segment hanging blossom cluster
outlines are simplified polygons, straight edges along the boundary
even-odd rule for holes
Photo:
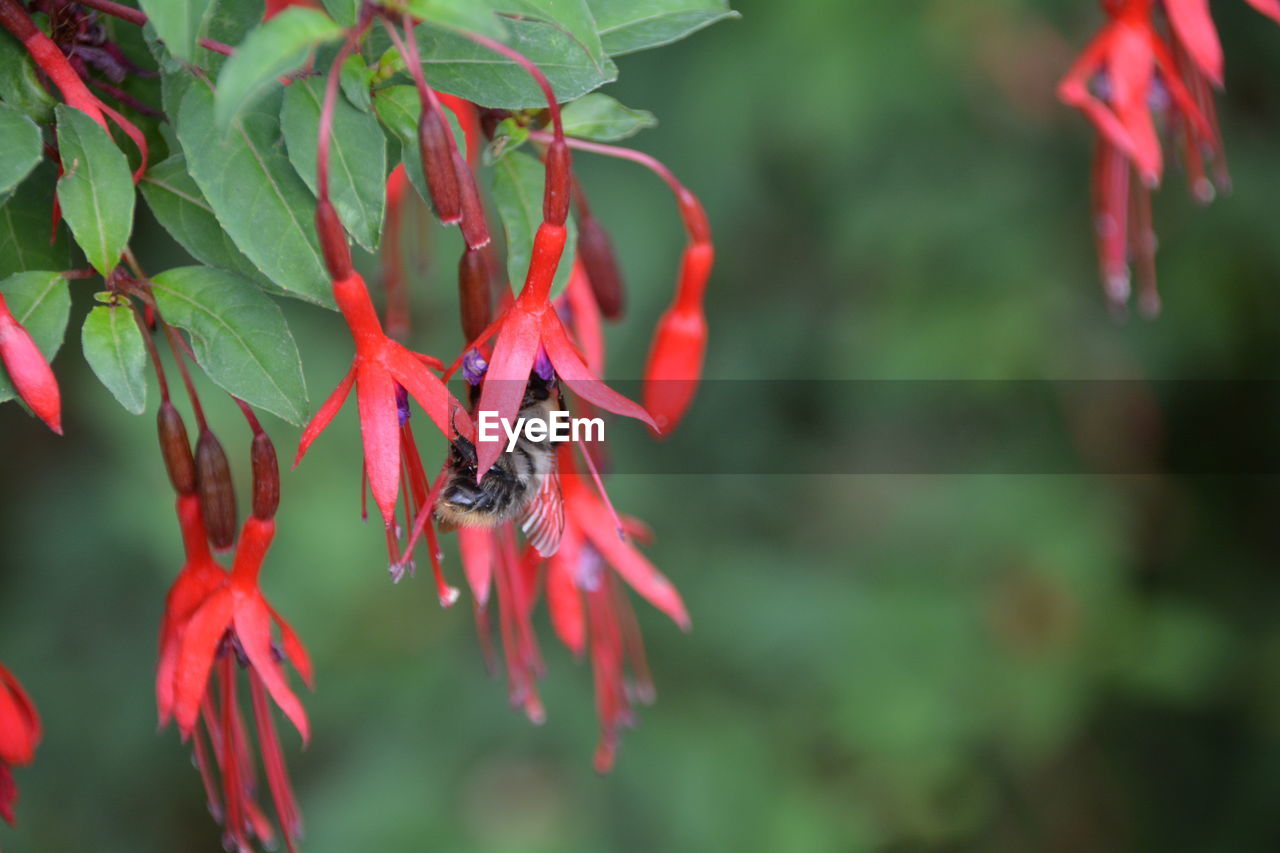
[[[543,598],[555,636],[592,669],[600,731],[594,766],[603,773],[613,766],[621,732],[635,722],[634,706],[654,700],[653,683],[627,587],[686,630],[691,621],[677,590],[639,548],[653,537],[643,522],[617,513],[604,487],[604,446],[573,442],[511,448],[478,438],[478,411],[512,421],[529,407],[632,417],[662,436],[674,429],[690,408],[701,374],[707,335],[703,299],[714,256],[707,217],[699,201],[665,166],[642,152],[566,134],[560,100],[542,69],[501,40],[454,25],[450,31],[524,69],[545,97],[546,110],[497,110],[436,90],[426,77],[412,4],[364,2],[325,67],[310,66],[285,85],[323,74],[324,86],[315,142],[314,228],[334,299],[351,335],[351,368],[302,431],[295,467],[355,391],[362,442],[364,485],[383,523],[391,575],[397,581],[414,570],[419,542],[424,544],[441,606],[451,607],[462,595],[443,556],[441,538],[454,531],[484,653],[495,666],[494,632],[505,664],[510,702],[536,723],[546,716],[537,688],[544,667],[533,619]],[[63,271],[63,279],[103,277],[102,307],[136,333],[161,395],[156,424],[163,463],[171,481],[184,559],[164,602],[154,689],[161,726],[173,725],[191,752],[226,850],[295,847],[302,834],[301,814],[286,767],[277,713],[307,742],[310,722],[287,669],[310,688],[314,671],[303,643],[260,590],[259,578],[273,540],[282,487],[276,452],[251,403],[232,392],[248,426],[252,501],[242,520],[227,452],[206,417],[191,365],[213,372],[162,297],[181,279],[147,275],[125,244],[100,265],[70,211],[54,207],[53,228],[69,225],[97,270]],[[407,73],[419,101],[414,157],[438,222],[460,229],[463,246],[458,268],[458,308],[467,345],[449,363],[410,348],[409,285],[400,243],[411,183],[404,163],[386,179],[386,236],[381,248],[383,313],[353,259],[346,224],[332,193],[335,112],[348,61],[379,31],[394,47],[379,74]],[[655,326],[640,403],[605,385],[605,324],[622,320],[627,298],[610,238],[573,174],[573,151],[631,161],[650,170],[670,188],[687,238],[673,300]],[[136,184],[149,167],[145,135],[104,97],[131,111],[164,117],[114,86],[132,66],[105,37],[99,13],[142,26],[146,14],[114,3],[0,0],[0,24],[26,48],[45,85],[110,136],[113,126],[133,141],[140,164],[130,175]],[[523,282],[505,281],[491,236],[491,211],[475,180],[483,152],[499,126],[516,126],[545,171],[541,209]],[[0,293],[0,359],[18,397],[55,432],[62,433],[62,399],[47,356]],[[12,822],[16,790],[10,768],[29,764],[42,731],[34,707],[15,679],[0,666],[0,815]],[[449,456],[436,470],[418,451],[413,404],[449,442]],[[171,395],[160,345],[178,370],[196,428],[194,443]],[[84,165],[70,161],[62,114],[46,150],[65,176]],[[296,5],[321,16],[318,3],[267,2],[264,19],[284,19]],[[208,50],[233,57],[237,48],[200,38]],[[560,268],[571,269],[562,294],[552,292]],[[571,217],[576,221],[576,253],[566,253]],[[50,35],[31,17],[35,11],[54,23]],[[464,133],[461,147],[450,127],[456,122]]]
[[[1098,133],[1092,180],[1095,236],[1105,294],[1115,309],[1124,311],[1132,290],[1131,264],[1136,272],[1138,307],[1146,317],[1160,312],[1155,263],[1157,241],[1152,222],[1150,192],[1161,184],[1165,162],[1161,131],[1173,139],[1182,157],[1192,198],[1204,204],[1231,187],[1214,101],[1214,90],[1223,86],[1224,61],[1223,52],[1207,0],[1101,0],[1108,20],[1058,85],[1059,98],[1084,113]],[[1255,9],[1280,23],[1280,0],[1246,0]]]

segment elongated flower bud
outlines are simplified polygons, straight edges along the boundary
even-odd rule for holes
[[[345,279],[351,275],[353,268],[350,251],[342,224],[331,202],[327,199],[321,199],[317,202],[316,215],[316,229],[326,265],[331,276],[335,280]]]
[[[430,196],[438,216],[443,224],[455,224],[463,218],[463,212],[459,174],[454,166],[453,149],[449,136],[451,132],[439,109],[424,102],[419,122],[418,131],[420,154]]]
[[[545,158],[546,178],[544,197],[544,220],[554,225],[564,225],[567,220],[570,202],[571,174],[571,163],[569,149],[562,139],[557,139],[548,147]]]
[[[267,521],[273,518],[278,508],[280,493],[280,484],[277,454],[269,436],[264,432],[257,432],[253,439],[251,453],[253,476],[253,515]]]
[[[594,296],[603,316],[611,320],[617,320],[622,316],[625,306],[625,292],[611,239],[599,220],[590,214],[578,218],[578,253],[584,267]]]
[[[0,295],[0,358],[18,395],[47,426],[58,434],[62,434],[60,396],[56,379],[49,365],[29,334],[11,314],[2,295]]]
[[[659,321],[645,368],[644,405],[656,422],[662,435],[668,435],[688,410],[696,393],[701,377],[707,337],[707,326],[703,306],[703,296],[714,258],[714,248],[708,243],[695,243],[686,247],[682,260],[679,284],[674,302]]]
[[[227,549],[234,543],[237,523],[236,499],[228,461],[221,444],[211,431],[204,429],[199,436],[196,449],[197,488],[201,512],[211,545],[219,549]]]
[[[179,494],[188,495],[195,493],[197,486],[195,466],[185,425],[179,413],[170,401],[166,399],[161,404],[158,412],[157,423],[164,463],[173,487]]]
[[[455,151],[453,157],[454,165],[460,187],[462,209],[461,230],[468,247],[472,249],[480,249],[489,244],[491,237],[488,229],[483,207],[473,173],[461,154]]]
[[[492,309],[488,267],[482,250],[465,248],[459,263],[458,277],[461,321],[465,339],[469,342],[475,340],[485,330],[491,319]]]

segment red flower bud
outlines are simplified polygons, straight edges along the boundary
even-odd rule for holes
[[[437,107],[424,103],[418,128],[420,154],[430,196],[438,216],[444,224],[455,224],[463,218],[463,212],[459,175],[454,165],[453,146],[450,137],[451,131]]]
[[[264,520],[272,520],[278,508],[280,493],[280,484],[278,462],[276,451],[268,435],[260,431],[254,435],[251,452],[253,475],[253,515]]]
[[[201,513],[211,543],[217,549],[228,549],[234,543],[237,523],[236,499],[228,461],[225,452],[220,443],[211,431],[203,429],[198,439],[196,450],[197,487]]]
[[[695,243],[686,247],[682,261],[679,283],[674,303],[663,315],[656,330],[645,371],[644,404],[663,434],[668,434],[684,415],[695,396],[701,375],[707,335],[707,327],[702,302],[706,284],[714,259],[714,250],[710,243]]]
[[[334,207],[328,199],[321,199],[317,202],[316,215],[316,228],[325,262],[331,277],[336,280],[348,278],[353,270],[351,255],[344,229]]]
[[[579,216],[578,227],[578,252],[596,301],[602,314],[608,319],[615,320],[621,318],[625,305],[625,292],[611,239],[601,223],[593,215]]]
[[[466,248],[459,262],[458,278],[462,328],[466,341],[473,341],[482,334],[492,318],[492,306],[488,267],[482,250]]]
[[[564,225],[567,219],[570,201],[571,175],[571,163],[569,150],[563,139],[555,139],[548,148],[545,157],[546,179],[544,195],[544,220],[554,225]]]
[[[454,151],[453,160],[460,188],[462,209],[461,230],[468,247],[472,249],[480,249],[489,244],[491,237],[488,229],[483,207],[473,173],[461,153]]]
[[[2,294],[0,297],[0,358],[19,397],[56,433],[62,434],[60,396],[57,383],[51,368],[29,334],[11,314]]]
[[[166,399],[162,402],[158,412],[157,423],[161,447],[166,469],[174,489],[180,494],[187,495],[195,493],[197,481],[194,462],[186,429],[180,414],[170,401]]]

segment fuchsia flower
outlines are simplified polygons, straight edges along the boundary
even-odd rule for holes
[[[56,433],[62,434],[60,395],[56,379],[47,361],[23,326],[17,322],[8,308],[4,296],[0,293],[0,357],[18,395],[45,424]]]
[[[622,517],[623,530],[618,529],[613,514],[582,476],[572,470],[573,462],[566,448],[561,457],[566,524],[558,552],[546,561],[546,593],[549,614],[558,638],[578,657],[589,647],[595,683],[600,735],[595,758],[596,770],[606,772],[612,767],[621,730],[634,724],[633,702],[652,703],[655,694],[637,623],[626,595],[616,582],[614,573],[687,632],[691,626],[687,610],[673,584],[632,544],[622,537],[624,532],[634,538],[648,538],[648,531],[638,520]]]
[[[1223,54],[1206,0],[1102,0],[1109,20],[1061,81],[1058,91],[1062,101],[1083,111],[1099,133],[1092,184],[1096,239],[1105,291],[1113,305],[1122,309],[1130,294],[1130,261],[1137,263],[1141,309],[1149,316],[1159,312],[1160,302],[1155,279],[1156,238],[1152,228],[1149,192],[1160,184],[1165,163],[1155,118],[1162,117],[1183,136],[1183,149],[1192,195],[1203,203],[1213,199],[1215,182],[1220,190],[1230,187],[1211,89],[1222,84]],[[1258,10],[1280,21],[1280,3],[1275,0],[1248,0]],[[1159,26],[1161,10],[1168,21],[1169,36]],[[1213,169],[1213,182],[1206,177],[1205,162]],[[1131,183],[1131,172],[1138,175],[1141,184]]]
[[[34,705],[18,681],[4,666],[0,664],[0,817],[13,826],[15,822],[14,808],[18,793],[11,771],[11,767],[28,765],[32,762],[36,748],[42,737],[41,723]]]

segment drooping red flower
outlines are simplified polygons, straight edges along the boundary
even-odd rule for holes
[[[691,625],[684,603],[672,584],[627,538],[647,538],[648,531],[638,520],[622,517],[620,531],[612,513],[584,476],[574,473],[567,449],[561,457],[566,523],[559,550],[548,559],[545,584],[548,609],[557,636],[577,656],[589,649],[595,683],[600,735],[595,758],[596,770],[606,772],[612,767],[622,729],[634,724],[633,704],[652,702],[654,690],[636,620],[625,592],[616,582],[615,574],[686,631]]]
[[[1207,202],[1230,185],[1211,90],[1223,80],[1223,53],[1206,0],[1102,0],[1109,20],[1059,84],[1059,98],[1084,112],[1099,132],[1092,182],[1095,231],[1105,292],[1115,308],[1123,308],[1130,293],[1130,262],[1136,266],[1139,284],[1139,305],[1144,314],[1155,315],[1161,307],[1155,276],[1156,237],[1151,223],[1149,192],[1161,182],[1164,160],[1155,118],[1162,117],[1179,134],[1191,192],[1196,201]],[[1248,0],[1256,8],[1280,21],[1280,3],[1275,0]],[[1168,36],[1161,30],[1162,13],[1168,22]]]
[[[12,767],[30,764],[42,736],[41,722],[34,705],[18,681],[4,666],[0,663],[0,817],[12,826],[15,822],[14,807],[18,794],[11,772]]]
[[[355,385],[364,447],[365,469],[369,485],[387,527],[392,561],[397,562],[393,529],[402,464],[397,387],[403,388],[424,410],[445,436],[473,436],[470,418],[463,407],[429,368],[439,362],[412,352],[385,334],[362,276],[350,264],[349,252],[331,205],[322,201],[317,208],[317,225],[327,256],[336,252],[340,257],[330,259],[330,268],[334,271],[333,294],[352,334],[356,352],[352,367],[305,428],[293,466],[299,464],[310,446],[334,418]]]
[[[62,434],[60,395],[56,379],[48,363],[25,328],[13,317],[2,294],[0,294],[0,358],[18,395],[45,424],[56,433]]]
[[[644,408],[610,388],[588,368],[572,343],[558,314],[549,300],[551,285],[563,252],[567,232],[565,226],[542,222],[535,236],[528,275],[522,291],[473,346],[478,345],[495,332],[497,336],[479,400],[478,410],[496,413],[497,418],[513,421],[520,407],[528,377],[541,347],[561,381],[578,396],[601,409],[641,420],[656,429],[658,425]],[[477,445],[477,471],[488,471],[502,451],[501,441],[480,441]]]

